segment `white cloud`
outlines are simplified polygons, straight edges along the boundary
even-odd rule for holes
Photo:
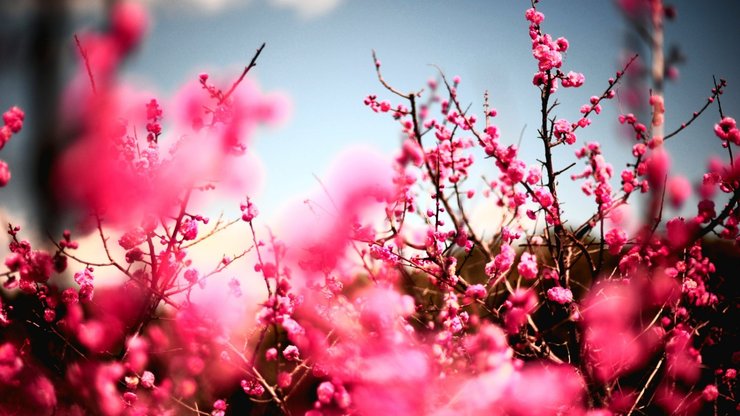
[[[146,0],[146,3],[168,8],[168,9],[188,11],[196,11],[208,13],[216,13],[231,9],[235,7],[242,6],[252,3],[252,0]]]
[[[339,6],[342,0],[268,0],[268,3],[273,6],[281,8],[294,9],[302,18],[312,18],[327,14]]]
[[[249,5],[254,5],[255,0],[126,0],[130,1],[137,1],[150,6],[158,7],[173,11],[208,13],[218,13]],[[308,19],[322,16],[336,9],[344,0],[257,0],[265,3],[271,7],[295,11],[300,17]],[[103,12],[108,0],[70,0],[68,4],[75,13],[94,14]],[[17,0],[12,3],[0,3],[0,10],[10,12],[26,10],[36,4],[29,0]]]
[[[252,3],[252,0],[120,0],[140,3],[150,7],[162,8],[171,11],[178,11],[206,13],[218,13],[235,7],[244,6]],[[110,5],[109,0],[69,0],[65,3],[73,13],[82,14],[98,15],[105,12]],[[38,5],[36,1],[30,0],[17,0],[14,2],[0,2],[0,11],[15,12],[21,12],[29,10],[33,10],[38,7],[44,7]]]
[[[196,10],[200,12],[211,13],[216,13],[226,11],[238,7],[255,4],[255,0],[145,0],[146,3],[164,7],[175,10]],[[271,7],[295,11],[300,17],[308,19],[318,17],[326,14],[334,10],[341,4],[343,0],[259,0],[264,2]]]

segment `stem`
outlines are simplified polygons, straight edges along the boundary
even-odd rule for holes
[[[648,388],[654,378],[662,365],[666,357],[661,357],[656,366],[653,370],[645,384],[645,385],[641,390],[632,406],[626,416],[631,416],[640,400],[641,400]]]
[[[74,37],[75,42],[78,49],[85,65],[88,76],[90,81],[93,94],[97,94],[96,87],[94,78],[89,61],[88,55],[86,50],[82,46],[77,34],[75,34]]]
[[[250,70],[257,65],[256,61],[259,56],[266,45],[266,43],[262,43],[262,44],[256,51],[250,62],[244,69],[239,78],[235,81],[227,92],[223,96],[219,101],[219,104],[223,104],[232,94],[245,77]]]

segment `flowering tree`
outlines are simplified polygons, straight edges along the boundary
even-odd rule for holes
[[[80,136],[55,165],[59,199],[82,213],[81,229],[33,246],[18,226],[8,225],[10,239],[0,309],[0,408],[3,414],[303,414],[307,415],[436,414],[575,414],[734,413],[737,297],[726,295],[732,271],[720,271],[716,237],[736,263],[740,196],[740,161],[732,156],[740,136],[735,120],[722,112],[720,97],[728,83],[716,80],[706,102],[679,127],[665,126],[662,1],[649,1],[646,10],[624,9],[644,25],[653,54],[648,121],[629,113],[618,116],[634,138],[633,160],[618,174],[597,142],[585,142],[588,128],[613,98],[638,57],[631,57],[570,120],[558,115],[557,98],[571,88],[585,88],[585,75],[566,68],[567,39],[546,33],[545,17],[534,0],[524,13],[534,60],[533,89],[540,97],[537,137],[543,156],[530,165],[521,158],[517,146],[503,144],[487,94],[479,116],[457,94],[462,79],[442,74],[418,91],[404,92],[383,77],[380,59],[372,55],[383,94],[366,96],[365,106],[399,124],[403,140],[392,165],[365,153],[346,153],[317,194],[288,213],[280,234],[262,224],[256,200],[241,194],[241,218],[213,220],[202,212],[208,194],[241,190],[244,179],[232,161],[245,158],[256,126],[277,122],[285,112],[281,97],[260,91],[248,76],[266,45],[260,46],[241,74],[225,84],[204,72],[180,90],[171,106],[117,82],[116,68],[141,38],[146,15],[128,2],[115,7],[110,31],[75,37],[81,64],[67,94],[84,104],[72,118]],[[671,174],[666,142],[711,108],[719,110],[714,133],[729,153],[713,160],[697,184]],[[559,181],[576,181],[592,203],[593,214],[579,225],[565,212]],[[206,269],[196,261],[203,246],[226,230],[240,227],[241,247],[224,250]],[[486,232],[471,221],[470,202],[482,197],[492,201],[503,213]],[[251,265],[262,286],[243,288],[240,278],[213,287],[241,258]],[[24,111],[12,106],[3,116],[0,147],[24,126]],[[664,204],[683,205],[694,187],[700,198],[695,216],[664,218]],[[646,208],[640,225],[628,226],[624,209],[640,199]],[[85,233],[96,236],[104,259],[91,259],[80,239]],[[247,298],[260,299],[235,320],[224,317]],[[572,161],[554,157],[556,147],[573,149]],[[9,166],[0,160],[0,187],[10,180]],[[481,188],[474,169],[485,171]],[[115,283],[99,284],[101,272]]]

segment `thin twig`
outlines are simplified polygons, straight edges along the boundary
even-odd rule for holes
[[[223,104],[227,100],[242,81],[250,70],[257,65],[257,59],[266,45],[264,42],[256,51],[250,62],[244,69],[239,78],[235,81],[227,92],[223,96],[219,101],[219,104]]]
[[[86,50],[82,47],[81,43],[77,34],[75,34],[74,37],[76,44],[85,65],[90,82],[93,94],[97,94],[95,82],[91,68],[88,56]]]

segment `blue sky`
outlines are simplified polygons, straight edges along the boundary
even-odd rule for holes
[[[402,90],[418,89],[437,72],[430,64],[438,65],[450,76],[462,76],[461,98],[480,114],[482,91],[489,90],[504,143],[517,143],[523,128],[522,155],[531,164],[541,153],[541,143],[535,138],[539,91],[530,84],[535,67],[523,14],[528,1],[356,0],[254,0],[246,2],[220,0],[203,9],[198,0],[179,2],[161,0],[152,7],[153,23],[147,42],[125,67],[125,77],[169,93],[204,69],[222,75],[237,74],[261,42],[268,44],[252,75],[264,89],[288,92],[293,103],[292,117],[281,128],[261,131],[253,148],[267,168],[266,184],[259,203],[267,211],[277,208],[282,201],[316,186],[313,174],[321,175],[334,156],[348,146],[365,143],[391,155],[399,143],[399,129],[391,119],[374,113],[362,104],[363,97],[373,92],[390,99],[376,80],[370,52],[373,48],[378,52],[386,79]],[[679,43],[688,59],[677,83],[669,83],[666,92],[668,130],[679,124],[704,103],[714,74],[727,78],[730,86],[722,99],[723,109],[730,115],[740,112],[739,34],[740,3],[732,0],[677,1],[678,19],[666,27],[668,42]],[[605,88],[607,79],[618,69],[625,31],[624,23],[612,1],[544,0],[539,7],[546,15],[544,31],[568,38],[571,46],[563,68],[585,73],[585,87],[561,91],[559,117],[576,119],[580,105]],[[710,127],[719,119],[715,108],[668,145],[674,156],[674,170],[696,178],[709,153],[723,152]],[[599,140],[618,173],[629,154],[629,147],[615,128],[620,102],[606,103],[604,112],[579,137],[579,142]],[[0,99],[0,105],[7,107],[10,103],[5,96],[23,101],[23,80],[18,69],[0,67],[0,87],[11,92]],[[95,11],[85,10],[70,30],[70,34],[97,22]],[[586,214],[575,186],[565,185],[577,217]],[[20,144],[0,154],[5,160],[23,159]],[[559,155],[563,167],[574,160],[571,147]],[[3,190],[0,195],[5,202],[9,190]],[[490,165],[489,176],[496,175]]]

